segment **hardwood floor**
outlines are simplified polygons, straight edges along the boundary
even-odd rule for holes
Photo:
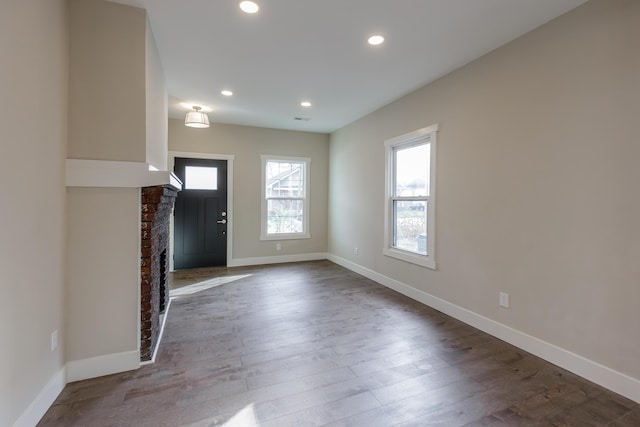
[[[134,371],[68,384],[39,425],[46,426],[321,426],[551,426],[640,426],[640,405],[611,392],[328,261],[321,261],[258,267],[205,270],[175,273],[172,279],[176,289],[185,295],[173,300],[156,363]],[[201,291],[189,295],[190,283],[205,282]]]

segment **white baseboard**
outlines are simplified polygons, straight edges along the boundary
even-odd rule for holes
[[[71,361],[67,363],[67,382],[72,382],[112,374],[137,369],[140,365],[140,351],[133,351],[111,354],[86,359]]]
[[[305,254],[299,254],[276,256],[241,258],[230,259],[227,264],[230,267],[248,266],[257,265],[272,264],[294,262],[321,260],[328,259],[328,253],[307,253]]]
[[[345,259],[328,253],[327,259],[348,269],[364,276],[400,293],[485,332],[591,381],[630,399],[640,403],[640,380],[636,379],[562,348],[539,339],[466,309],[395,280]]]
[[[66,368],[62,367],[49,381],[34,400],[14,424],[13,427],[33,427],[39,422],[58,396],[61,392],[66,384]]]

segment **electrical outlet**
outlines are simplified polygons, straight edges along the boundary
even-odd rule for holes
[[[51,350],[52,352],[55,351],[58,345],[58,332],[59,331],[55,330],[51,333]]]
[[[500,306],[505,308],[509,308],[509,294],[504,292],[500,292],[499,295],[499,304]]]
[[[280,251],[282,247],[281,248],[281,243],[276,243],[276,250],[279,251]]]
[[[354,255],[357,255],[355,256],[359,255],[359,251],[358,247],[355,247],[354,250]]]

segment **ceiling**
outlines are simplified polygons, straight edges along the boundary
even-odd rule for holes
[[[259,13],[251,15],[241,12],[235,0],[111,0],[115,2],[146,9],[163,65],[169,97],[169,117],[183,119],[190,104],[210,107],[209,117],[212,122],[329,133],[421,87],[585,2],[578,0],[261,0]],[[378,46],[367,45],[367,38],[374,33],[383,35],[386,42]],[[219,93],[225,89],[233,91],[233,96],[227,98]],[[302,100],[309,100],[313,106],[306,108],[299,106]]]

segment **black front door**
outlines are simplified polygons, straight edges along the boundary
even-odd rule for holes
[[[226,266],[227,240],[227,160],[175,158],[174,172],[183,183],[183,190],[178,193],[175,204],[174,239],[174,268],[177,270],[203,267]]]

